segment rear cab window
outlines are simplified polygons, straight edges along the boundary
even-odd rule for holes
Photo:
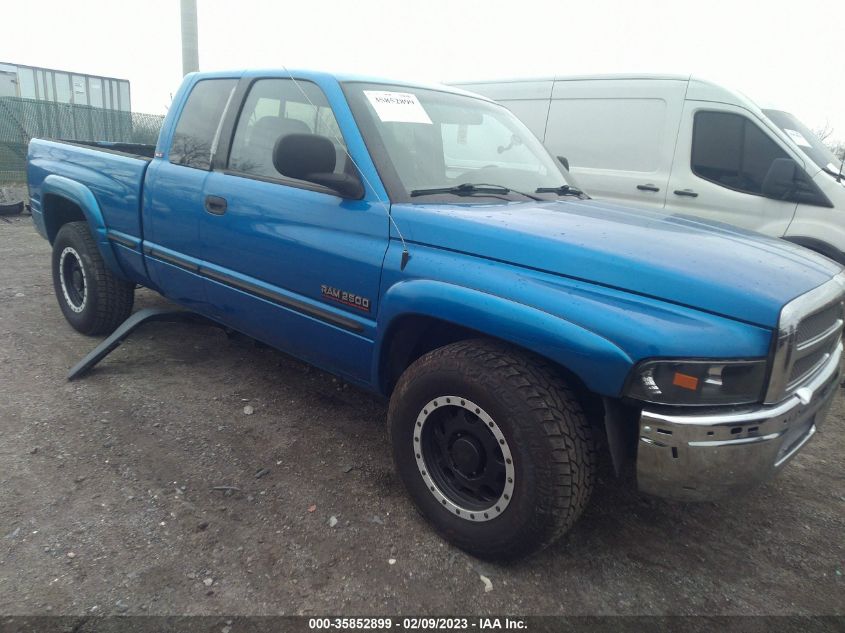
[[[236,79],[206,79],[198,82],[192,89],[183,108],[174,133],[168,157],[171,163],[208,171],[212,164],[212,158],[219,139],[223,117],[237,84]]]

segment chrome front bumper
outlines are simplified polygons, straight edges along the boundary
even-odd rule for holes
[[[647,493],[676,500],[701,501],[724,497],[751,487],[769,478],[797,453],[814,434],[826,415],[839,383],[842,348],[840,344],[824,369],[813,381],[779,404],[723,413],[693,414],[678,414],[643,410],[640,419],[637,458],[637,476],[639,489]]]

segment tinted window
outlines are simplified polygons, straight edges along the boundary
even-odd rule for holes
[[[252,86],[242,109],[233,140],[229,163],[229,168],[240,172],[263,177],[278,178],[282,175],[274,168],[272,154],[276,143],[280,138],[292,134],[316,134],[328,138],[334,145],[336,154],[335,173],[342,173],[346,164],[345,146],[337,122],[324,94],[316,85],[303,81],[295,82],[289,79],[266,79],[257,81]]]
[[[183,109],[175,131],[169,155],[169,162],[201,169],[210,169],[212,155],[224,111],[230,96],[236,85],[236,80],[231,79],[202,80],[194,86]]]
[[[801,150],[813,160],[818,167],[838,174],[840,161],[817,135],[793,115],[786,112],[774,110],[763,110],[764,114],[799,146]]]
[[[696,175],[726,187],[749,193],[760,194],[763,181],[774,159],[787,158],[787,154],[756,125],[744,116],[729,113],[699,112],[695,115],[692,151],[692,170]]]

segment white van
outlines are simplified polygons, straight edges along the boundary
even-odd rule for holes
[[[648,75],[614,75],[460,83],[455,86],[490,97],[508,107],[540,138],[554,155],[559,156],[589,194],[629,205],[656,208],[718,220],[790,240],[845,263],[845,177],[840,172],[842,163],[795,117],[779,110],[761,109],[744,96],[720,86],[688,76]]]

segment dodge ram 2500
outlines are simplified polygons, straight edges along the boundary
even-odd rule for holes
[[[637,211],[587,199],[531,133],[505,107],[456,89],[319,73],[281,70],[189,74],[172,103],[156,147],[35,140],[29,146],[28,173],[34,226],[51,243],[54,290],[65,317],[78,332],[94,335],[111,332],[131,313],[136,285],[153,289],[184,307],[389,398],[388,425],[396,469],[420,511],[445,538],[482,557],[513,558],[533,552],[563,534],[581,514],[593,489],[598,448],[604,446],[618,472],[631,467],[642,491],[686,501],[734,494],[773,475],[815,434],[837,389],[840,365],[845,277],[839,265],[798,246],[689,217]]]

